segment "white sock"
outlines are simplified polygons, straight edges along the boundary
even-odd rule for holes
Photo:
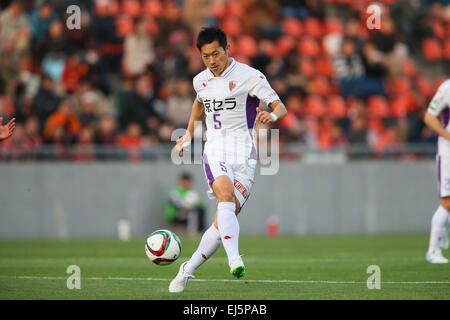
[[[239,251],[238,244],[240,227],[237,218],[235,214],[236,207],[235,203],[231,202],[218,202],[218,213],[217,222],[220,234],[224,248],[227,254],[229,263],[239,257]]]
[[[450,215],[449,213],[449,217],[447,221],[446,227],[447,231],[450,229]]]
[[[439,206],[432,218],[431,225],[431,230],[430,237],[428,253],[434,250],[440,250],[440,242],[443,236],[446,231],[446,225],[449,217],[449,213],[446,209],[441,206]]]
[[[188,274],[192,275],[205,261],[215,253],[222,243],[221,238],[219,232],[213,223],[204,233],[201,239],[199,246],[185,266],[184,271]]]

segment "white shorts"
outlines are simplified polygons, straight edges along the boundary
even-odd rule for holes
[[[211,185],[217,177],[224,175],[228,176],[234,185],[234,193],[240,204],[241,210],[249,196],[254,180],[255,169],[257,161],[249,158],[241,163],[227,163],[212,154],[203,153],[203,163],[206,180],[207,180],[209,185],[208,198],[212,199],[216,198],[215,194],[211,187]]]
[[[438,184],[439,196],[442,198],[446,197],[450,197],[450,156],[446,156],[439,154],[435,157],[437,158],[438,176]]]

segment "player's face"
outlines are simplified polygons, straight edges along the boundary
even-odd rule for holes
[[[230,63],[228,55],[229,45],[225,49],[220,45],[218,41],[214,41],[211,43],[206,44],[201,47],[201,53],[202,59],[207,68],[211,70],[215,76],[220,76],[221,73],[228,67]]]

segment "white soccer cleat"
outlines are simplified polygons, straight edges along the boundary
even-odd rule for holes
[[[445,264],[449,262],[449,260],[443,256],[440,250],[435,250],[426,254],[426,262],[436,264]]]
[[[447,232],[445,232],[444,235],[441,240],[440,244],[440,248],[446,250],[449,248],[449,237]]]
[[[243,277],[246,275],[245,266],[241,257],[239,255],[239,257],[230,262],[229,267],[230,265],[230,272],[234,277],[239,278]]]
[[[187,263],[187,261],[180,266],[178,274],[176,276],[171,282],[169,286],[169,292],[174,293],[176,293],[183,292],[186,286],[189,279],[195,277],[192,275],[190,275],[185,272],[184,273],[184,268]]]

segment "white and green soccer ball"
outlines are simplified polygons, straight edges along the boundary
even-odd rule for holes
[[[179,238],[176,234],[169,230],[163,229],[158,230],[150,234],[146,241],[145,248],[146,254],[150,261],[158,265],[167,265],[177,260],[180,255],[181,251],[181,242]]]

